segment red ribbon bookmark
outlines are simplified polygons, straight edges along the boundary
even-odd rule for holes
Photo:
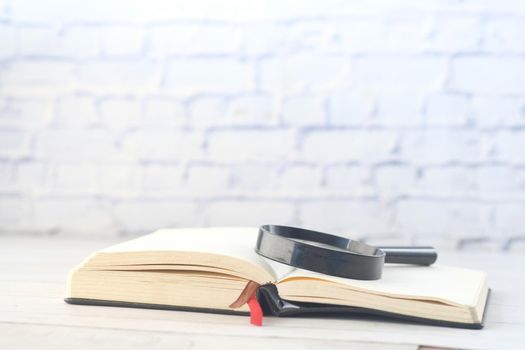
[[[239,296],[229,307],[235,309],[241,307],[247,303],[249,307],[250,313],[250,323],[257,326],[262,326],[263,318],[263,312],[261,307],[257,300],[256,295],[257,290],[260,286],[259,284],[253,281],[249,281]]]
[[[258,326],[262,326],[263,320],[263,314],[262,309],[256,298],[255,294],[250,297],[251,298],[247,301],[250,311],[250,323],[253,325]]]

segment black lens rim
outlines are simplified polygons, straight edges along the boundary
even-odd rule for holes
[[[255,249],[258,254],[272,260],[298,268],[317,272],[338,277],[363,280],[376,280],[381,278],[385,257],[385,252],[378,248],[348,238],[317,231],[282,225],[262,225],[259,229],[259,233]],[[324,246],[314,245],[318,242]]]

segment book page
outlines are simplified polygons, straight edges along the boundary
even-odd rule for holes
[[[373,293],[412,299],[437,299],[453,304],[465,305],[475,307],[486,282],[486,274],[480,271],[435,265],[426,266],[388,264],[383,267],[383,274],[381,279],[372,281],[358,280],[336,277],[305,270],[296,269],[278,282],[282,283],[291,282],[295,279],[315,279],[322,280],[337,284],[338,287],[362,290]]]
[[[276,274],[271,266],[267,263],[266,259],[258,255],[254,249],[258,234],[258,228],[242,227],[215,227],[213,228],[192,228],[162,229],[147,235],[121,243],[104,249],[99,252],[104,253],[131,252],[148,251],[148,252],[161,251],[196,252],[223,255],[235,258],[249,262],[262,268],[275,277]]]

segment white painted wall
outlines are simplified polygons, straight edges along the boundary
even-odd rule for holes
[[[521,1],[428,0],[362,1],[293,1],[289,0],[217,1],[138,0],[72,1],[0,0],[0,231],[5,234],[112,235],[141,233],[165,226],[291,224],[337,232],[346,232],[375,243],[417,243],[468,249],[525,249],[525,3]]]

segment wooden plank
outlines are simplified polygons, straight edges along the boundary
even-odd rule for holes
[[[228,336],[221,336],[201,334],[183,334],[170,332],[152,331],[137,331],[91,328],[83,328],[63,326],[27,325],[10,324],[3,325],[0,331],[0,348],[10,349],[21,348],[37,348],[41,350],[50,349],[92,349],[92,348],[113,350],[118,349],[164,349],[168,350],[179,349],[208,349],[221,348],[225,346],[232,349],[266,350],[275,347],[291,349],[319,349],[348,348],[366,350],[417,350],[418,346],[403,344],[388,344],[373,342],[350,342],[327,339],[308,339],[300,340],[292,338],[260,338],[255,341],[252,337],[242,335]]]
[[[77,264],[92,251],[111,244],[107,242],[87,242],[71,240],[26,240],[0,238],[0,347],[9,348],[18,337],[27,342],[25,348],[37,343],[40,348],[63,346],[74,344],[90,347],[90,342],[97,343],[97,333],[111,345],[121,342],[127,346],[139,348],[142,344],[156,344],[163,349],[163,343],[149,340],[167,337],[182,348],[190,341],[192,346],[203,347],[217,344],[214,339],[223,344],[236,344],[246,346],[250,339],[268,347],[284,341],[290,348],[300,348],[310,344],[314,347],[336,347],[348,344],[366,349],[383,348],[381,344],[395,345],[403,349],[421,345],[468,348],[502,348],[525,344],[525,282],[512,266],[524,266],[525,257],[517,254],[503,255],[498,254],[448,253],[440,255],[440,263],[481,269],[487,271],[493,292],[488,310],[486,327],[482,330],[468,330],[356,319],[280,318],[265,318],[265,327],[250,326],[246,317],[169,311],[70,305],[63,302],[66,277],[70,268]],[[53,340],[62,333],[69,334],[69,338]]]
[[[381,333],[382,341],[396,343],[425,344],[445,346],[460,345],[465,348],[483,346],[487,341],[500,339],[499,345],[506,344],[511,346],[516,338],[523,340],[524,326],[520,328],[515,324],[503,324],[492,321],[487,324],[487,328],[481,331],[465,330],[371,321],[338,319],[291,319],[265,318],[265,327],[259,328],[250,326],[246,317],[218,315],[197,313],[85,306],[67,305],[58,298],[21,296],[17,298],[11,298],[11,303],[3,303],[0,315],[0,322],[16,322],[22,324],[38,324],[89,327],[96,325],[101,328],[146,331],[174,331],[192,334],[197,333],[204,328],[208,334],[236,336],[235,335],[249,335],[255,337],[296,337],[302,339],[336,339],[342,341],[377,341],[377,336]]]

